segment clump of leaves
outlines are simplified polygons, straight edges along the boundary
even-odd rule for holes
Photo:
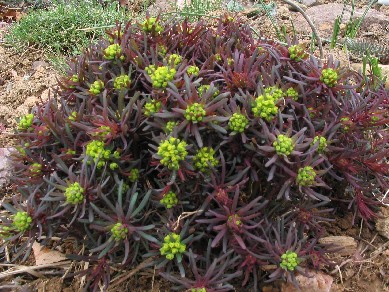
[[[371,193],[388,189],[387,132],[389,96],[382,86],[372,86],[358,74],[342,69],[329,57],[324,64],[306,54],[294,44],[288,47],[254,38],[249,27],[226,15],[213,25],[183,21],[164,24],[157,18],[148,18],[144,23],[130,24],[107,32],[108,36],[70,63],[71,70],[60,82],[53,98],[39,106],[21,120],[15,132],[21,143],[13,155],[13,179],[19,190],[11,200],[5,199],[2,204],[1,236],[14,258],[27,257],[33,240],[42,240],[43,245],[53,236],[64,239],[70,236],[84,246],[86,256],[68,255],[72,258],[90,262],[89,269],[81,273],[87,276],[87,287],[96,290],[100,284],[107,286],[112,275],[123,269],[132,269],[145,260],[166,278],[183,288],[195,291],[228,291],[240,284],[257,283],[258,278],[295,280],[295,272],[306,274],[308,267],[320,268],[328,250],[317,243],[325,231],[321,221],[331,221],[331,201],[335,199],[348,200],[356,215],[366,220],[373,219],[380,204]],[[341,180],[356,191],[349,196],[332,190]],[[274,265],[277,269],[269,273],[262,272],[263,265]]]

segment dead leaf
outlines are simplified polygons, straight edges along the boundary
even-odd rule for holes
[[[66,258],[64,254],[54,250],[52,250],[44,246],[37,242],[34,242],[33,246],[32,248],[34,253],[35,261],[36,266],[43,265],[45,265],[55,263],[66,260]]]

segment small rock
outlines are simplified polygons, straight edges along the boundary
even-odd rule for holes
[[[336,18],[342,14],[343,9],[344,5],[339,3],[329,3],[308,8],[305,12],[307,15],[313,22],[318,29],[321,37],[328,38],[332,37],[333,25]],[[374,24],[379,24],[385,27],[385,26],[389,24],[389,20],[386,15],[374,9],[370,9],[362,23],[362,27],[368,28]],[[298,15],[295,19],[293,23],[295,28],[298,33],[311,33],[310,28],[302,15]],[[343,23],[347,23],[350,19],[351,15],[350,11],[353,9],[348,5],[344,12],[342,20]],[[355,19],[362,16],[365,9],[355,9],[353,18]]]
[[[6,184],[9,182],[9,177],[11,173],[10,168],[10,159],[9,157],[11,152],[10,149],[4,148],[0,148],[0,188],[1,188]]]
[[[333,253],[340,255],[341,256],[350,256],[355,254],[357,247],[357,243],[354,238],[347,236],[329,236],[319,239],[319,243],[329,245],[335,249],[340,249]]]
[[[43,61],[34,61],[32,64],[32,68],[33,70],[37,70],[40,67],[44,68],[48,67],[48,63],[47,63]]]
[[[300,274],[296,276],[296,281],[299,287],[298,291],[303,292],[329,292],[333,283],[333,278],[330,276],[323,273],[310,270],[308,274],[313,277],[306,277]],[[283,283],[281,288],[281,292],[293,292],[297,291],[297,290],[293,283]]]
[[[308,7],[310,7],[320,4],[317,0],[300,0],[299,2],[304,5]]]
[[[382,209],[383,216],[381,217],[376,220],[376,228],[380,235],[381,235],[389,239],[389,207],[386,207]]]

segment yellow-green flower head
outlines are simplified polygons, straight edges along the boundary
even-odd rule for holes
[[[78,204],[83,202],[84,198],[84,194],[85,190],[82,188],[78,182],[73,182],[75,183],[71,184],[66,188],[65,193],[66,202],[73,205]]]
[[[210,167],[214,167],[218,165],[219,161],[214,157],[215,153],[215,149],[208,147],[204,147],[199,149],[193,159],[194,165],[194,167],[202,172],[204,172],[210,169]]]
[[[177,196],[174,192],[170,191],[168,193],[164,195],[162,199],[161,198],[160,203],[166,207],[168,209],[170,209],[178,204],[179,201],[178,200]]]
[[[163,27],[158,23],[156,18],[152,17],[148,18],[142,23],[142,30],[147,33],[154,32],[158,34],[162,32],[163,31]]]
[[[232,58],[227,58],[227,61],[228,65],[233,65],[234,63],[234,59]]]
[[[170,169],[177,170],[179,169],[179,163],[185,159],[188,153],[186,152],[187,143],[176,138],[171,137],[167,139],[162,141],[161,142],[158,148],[158,155],[162,157],[161,161],[160,161],[162,165],[166,166]]]
[[[174,128],[178,125],[178,122],[176,121],[171,121],[167,122],[167,123],[165,127],[165,132],[168,134],[172,133]]]
[[[69,79],[71,81],[75,83],[79,82],[79,78],[77,74],[72,75]]]
[[[309,186],[313,185],[315,180],[316,174],[315,170],[310,166],[306,166],[304,167],[299,169],[298,172],[296,179],[296,183],[301,186]]]
[[[217,61],[221,61],[222,59],[220,54],[216,54],[214,55],[216,60]]]
[[[86,155],[91,157],[95,163],[99,159],[97,163],[97,168],[102,168],[107,160],[109,159],[111,154],[110,150],[106,150],[104,147],[104,142],[97,140],[93,140],[87,144],[86,151]]]
[[[182,61],[182,56],[181,56],[177,54],[171,54],[168,58],[168,63],[169,65],[173,63],[175,66],[181,63]]]
[[[34,176],[38,175],[40,174],[42,169],[42,165],[38,163],[33,163],[33,164],[29,166],[29,170],[31,175]]]
[[[20,211],[13,216],[13,220],[12,224],[15,229],[20,232],[23,232],[29,229],[30,229],[32,221],[32,217],[27,214],[29,213]]]
[[[165,66],[155,67],[155,65],[153,65],[146,67],[146,69],[147,74],[151,77],[153,87],[158,88],[166,88],[168,83],[169,82],[173,80],[176,73],[176,69]]]
[[[285,94],[287,97],[291,98],[296,101],[298,98],[298,92],[296,90],[291,87],[289,88],[288,88]]]
[[[267,99],[273,99],[275,102],[282,98],[284,94],[282,90],[275,86],[273,86],[265,88],[265,95]]]
[[[156,100],[152,100],[146,103],[145,102],[144,108],[144,112],[145,116],[149,117],[153,114],[159,112],[159,111],[161,108],[161,102]]]
[[[336,71],[335,70],[331,68],[326,68],[328,69],[323,69],[320,78],[320,80],[329,87],[334,87],[337,83],[338,79],[338,75]]]
[[[288,48],[290,59],[297,61],[299,61],[307,56],[307,55],[302,47],[298,45],[293,45]]]
[[[157,49],[159,54],[162,56],[165,56],[167,52],[167,47],[164,45],[159,44]]]
[[[76,153],[76,151],[71,149],[67,149],[66,154],[69,155],[75,155]]]
[[[249,121],[245,115],[238,113],[234,113],[229,120],[228,125],[231,130],[235,132],[241,133],[244,132],[245,129],[249,122]]]
[[[125,239],[127,236],[128,232],[128,228],[127,228],[121,223],[119,222],[114,225],[113,226],[110,231],[111,231],[113,239],[116,241],[120,241]]]
[[[21,118],[19,122],[18,129],[19,130],[27,130],[31,127],[33,123],[34,115],[31,113],[26,115],[22,117]]]
[[[198,103],[194,103],[192,104],[187,106],[184,116],[186,120],[191,121],[194,123],[201,122],[206,115],[206,112],[203,105]]]
[[[259,95],[255,100],[252,107],[252,110],[255,117],[260,117],[265,120],[267,121],[271,121],[277,113],[278,112],[278,108],[276,104],[276,102],[271,95]]]
[[[108,60],[113,60],[117,57],[120,57],[122,52],[121,46],[118,44],[110,44],[104,51],[104,58]]]
[[[206,288],[204,287],[200,287],[202,288],[191,288],[191,292],[207,292]]]
[[[119,166],[116,162],[113,162],[109,164],[110,169],[113,170],[117,169]]]
[[[187,70],[188,71],[186,71],[189,76],[196,76],[196,78],[199,74],[199,70],[200,71],[199,67],[195,66],[189,66]]]
[[[315,136],[311,144],[312,145],[316,144],[318,141],[319,143],[317,151],[320,153],[323,153],[325,150],[328,144],[327,143],[327,139],[325,137],[321,136]]]
[[[73,111],[73,113],[72,111],[68,117],[69,120],[71,121],[75,121],[77,118],[78,113],[75,111]]]
[[[96,139],[103,140],[107,139],[108,137],[111,133],[111,128],[108,126],[101,126],[95,130],[92,134],[92,136],[96,138]]]
[[[297,253],[290,251],[286,251],[281,257],[280,267],[285,270],[293,271],[298,265],[300,261],[298,258],[298,257]]]
[[[293,140],[290,138],[284,135],[281,134],[277,136],[277,140],[273,142],[273,146],[275,149],[278,155],[285,155],[287,156],[291,154],[294,149]]]
[[[228,227],[237,230],[235,229],[239,229],[242,224],[242,222],[240,216],[237,214],[233,214],[228,217],[227,224]]]
[[[205,93],[210,89],[210,85],[202,85],[198,87],[197,92],[198,90],[198,95],[201,96]],[[216,88],[215,89],[215,93],[214,91],[213,95],[214,99],[218,94],[219,96],[220,91]]]
[[[164,241],[161,248],[160,249],[160,253],[161,255],[166,257],[166,259],[171,260],[173,260],[176,255],[184,253],[186,250],[186,245],[182,243],[181,244],[181,240],[180,235],[179,235],[175,233],[169,233],[164,239]]]
[[[136,181],[139,179],[139,169],[135,168],[134,168],[130,170],[130,173],[128,177],[130,181],[134,183]]]
[[[348,131],[352,125],[353,123],[350,119],[349,117],[344,117],[340,119],[342,126],[342,127],[344,131]]]
[[[104,88],[104,82],[100,80],[93,81],[95,82],[90,85],[89,93],[90,92],[92,94],[96,95],[100,93],[101,93],[101,92]]]
[[[120,75],[115,78],[114,81],[114,88],[118,90],[125,89],[123,88],[128,88],[130,85],[131,81],[129,77],[130,76],[123,74],[125,75]]]

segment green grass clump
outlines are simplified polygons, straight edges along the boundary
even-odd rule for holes
[[[12,27],[9,33],[5,37],[6,42],[18,48],[23,48],[29,46],[34,46],[43,49],[48,53],[51,53],[69,56],[73,56],[81,53],[83,48],[87,47],[91,41],[98,39],[104,33],[106,28],[112,25],[117,21],[121,22],[128,21],[130,15],[114,3],[105,7],[101,6],[96,0],[89,0],[81,1],[72,0],[64,2],[59,1],[47,10],[32,10],[16,24]],[[88,30],[84,28],[93,28]]]

